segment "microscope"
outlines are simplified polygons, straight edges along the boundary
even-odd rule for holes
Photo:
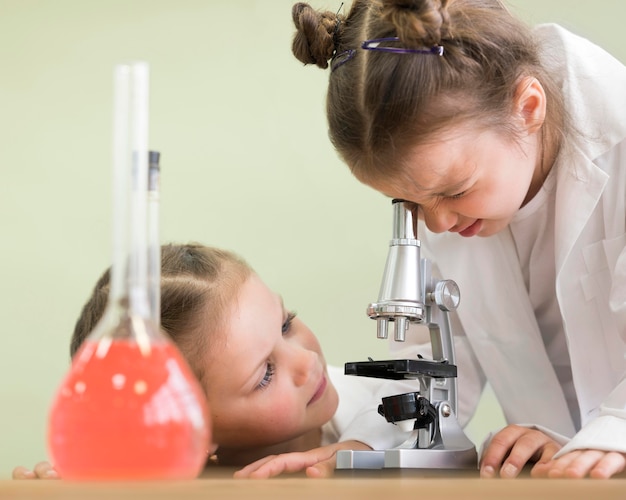
[[[380,290],[378,301],[369,305],[367,311],[369,317],[377,321],[377,338],[387,339],[389,327],[393,325],[394,341],[404,342],[409,324],[421,324],[429,329],[432,352],[432,361],[417,355],[415,359],[372,360],[345,364],[345,374],[390,379],[410,379],[418,381],[417,391],[383,398],[377,412],[390,423],[405,427],[411,434],[398,448],[383,450],[342,450],[337,452],[337,470],[377,469],[477,469],[478,462],[476,448],[457,422],[457,369],[448,313],[458,306],[460,298],[458,286],[451,280],[436,280],[431,273],[431,261],[421,258],[416,215],[404,200],[394,199],[393,204],[393,233]]]

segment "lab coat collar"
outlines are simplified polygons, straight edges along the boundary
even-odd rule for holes
[[[557,168],[557,178],[555,212],[555,255],[557,282],[564,265],[582,230],[585,226],[598,202],[609,178],[608,174],[595,165],[592,160],[587,157],[583,151],[573,144],[569,144],[560,156],[553,168]]]
[[[626,93],[621,82],[626,81],[626,67],[613,56],[588,40],[578,36],[555,24],[543,24],[535,27],[535,33],[542,48],[541,55],[542,63],[556,79],[555,83],[563,92],[565,102],[574,104],[567,109],[569,124],[574,130],[573,134],[579,136],[580,152],[584,156],[593,160],[622,141],[626,136],[626,121],[623,116],[626,111]],[[569,132],[568,141],[572,139]]]

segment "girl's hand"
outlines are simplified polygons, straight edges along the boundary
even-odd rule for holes
[[[541,463],[537,463],[531,470],[531,476],[539,478],[581,478],[588,477],[596,479],[607,479],[626,470],[626,454],[617,452],[610,452],[590,449],[588,450],[574,450],[556,459]]]
[[[269,456],[252,463],[235,473],[234,478],[267,478],[276,476],[284,473],[304,471],[308,477],[316,478],[329,477],[333,475],[336,464],[336,451],[341,449],[358,450],[371,450],[369,446],[357,441],[346,441],[339,443],[317,448],[304,452],[295,452]]]
[[[485,478],[499,477],[504,478],[516,478],[528,462],[536,462],[537,472],[541,471],[543,466],[548,463],[562,446],[539,430],[513,425],[509,425],[496,434],[492,439],[483,455],[480,466],[480,477]]]
[[[36,464],[33,471],[22,466],[18,466],[13,469],[12,476],[13,479],[59,479],[60,477],[57,472],[49,462],[44,461]]]

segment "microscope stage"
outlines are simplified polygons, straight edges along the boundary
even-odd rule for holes
[[[457,366],[444,362],[439,362],[420,359],[400,359],[396,360],[350,362],[345,364],[344,373],[348,375],[354,375],[398,380],[403,379],[414,379],[420,376],[427,376],[435,378],[453,378],[457,376]]]

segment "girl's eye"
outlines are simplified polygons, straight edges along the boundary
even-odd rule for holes
[[[266,370],[264,375],[262,379],[257,386],[256,389],[259,390],[265,389],[271,383],[273,376],[275,372],[275,367],[273,363],[268,362],[266,366]]]
[[[296,312],[289,312],[282,326],[282,334],[283,336],[289,333],[292,323],[296,316]]]

